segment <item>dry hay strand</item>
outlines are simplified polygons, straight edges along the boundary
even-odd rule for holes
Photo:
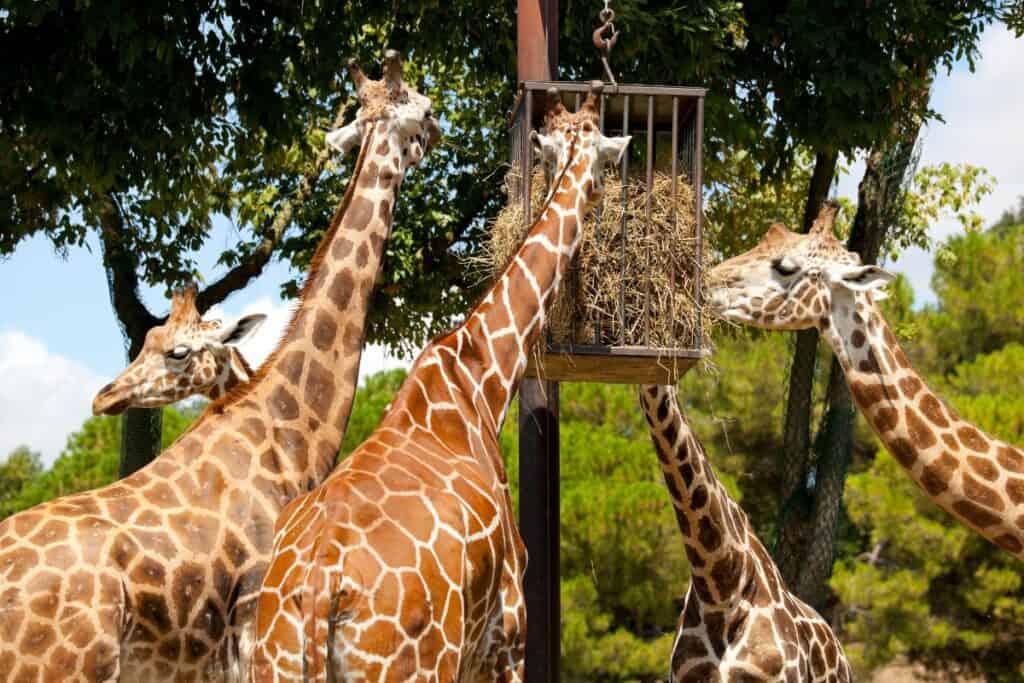
[[[610,170],[605,177],[604,202],[584,221],[581,248],[549,313],[548,328],[550,341],[556,344],[592,344],[651,347],[665,350],[707,348],[708,328],[712,320],[705,303],[699,313],[695,298],[697,251],[694,190],[684,177],[678,177],[676,198],[673,203],[671,174],[654,171],[648,212],[645,178],[629,177],[624,196],[620,174]],[[489,243],[469,261],[468,266],[489,279],[503,271],[520,246],[533,221],[525,221],[519,190],[520,177],[514,170],[506,176],[505,189],[510,201],[492,222]],[[542,169],[533,171],[530,206],[535,220],[544,206],[546,185]],[[699,274],[705,274],[710,266],[705,244]],[[626,219],[625,235],[622,226],[623,215]],[[698,316],[702,323],[698,339]]]

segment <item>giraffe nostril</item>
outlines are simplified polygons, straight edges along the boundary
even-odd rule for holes
[[[109,391],[114,387],[114,383],[110,382],[101,388],[98,393],[101,394],[107,393]]]

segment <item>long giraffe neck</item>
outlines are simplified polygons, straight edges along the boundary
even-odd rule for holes
[[[215,400],[226,395],[237,387],[250,381],[253,376],[253,370],[239,350],[233,346],[224,346],[222,352],[223,356],[217,359],[218,373],[212,385],[205,393],[208,399]]]
[[[460,336],[459,359],[479,383],[486,412],[491,415],[495,426],[500,427],[525,372],[529,351],[542,333],[550,306],[558,292],[563,277],[579,246],[581,221],[596,199],[594,189],[592,147],[578,150],[575,159],[553,189],[548,205],[529,231],[522,245],[505,270],[458,331]]]
[[[1024,454],[1019,449],[991,437],[960,417],[931,391],[910,363],[880,311],[867,294],[859,294],[834,304],[825,334],[843,368],[852,394],[859,408],[888,450],[935,503],[997,545],[1020,557],[1024,557]]]
[[[764,575],[777,576],[777,571],[765,553],[752,552],[752,544],[759,544],[744,512],[732,499],[714,473],[701,443],[693,433],[679,406],[676,387],[652,385],[641,388],[640,395],[642,404],[680,530],[683,535],[694,587],[703,603],[727,608],[733,605],[756,572],[755,564],[761,562]]]
[[[312,434],[320,445],[301,474],[319,481],[332,469],[349,417],[357,380],[368,308],[392,224],[393,210],[402,176],[398,162],[401,152],[382,122],[367,130],[349,189],[313,259],[311,270],[301,296],[301,302],[276,350],[262,365],[250,383],[242,385],[224,399],[224,408],[235,402],[253,403],[265,409],[275,426],[272,438],[285,453],[295,448],[296,432],[303,436],[302,443],[312,443]]]

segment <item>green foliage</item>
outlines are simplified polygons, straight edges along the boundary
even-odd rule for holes
[[[912,246],[927,249],[933,245],[928,231],[940,220],[947,217],[953,217],[965,231],[979,231],[982,227],[982,217],[977,211],[977,207],[983,198],[994,190],[995,179],[983,168],[962,164],[941,163],[924,167],[917,171],[911,184],[904,196],[904,205],[897,215],[897,221],[888,234],[885,248],[892,259],[897,259],[900,252]],[[941,260],[947,260],[951,257],[944,249],[936,256]]]
[[[0,465],[0,520],[18,510],[15,499],[25,484],[42,472],[42,467],[39,453],[32,451],[26,446],[19,446],[10,453]]]
[[[1011,207],[1003,211],[999,219],[991,226],[990,230],[1002,236],[1007,229],[1011,229],[1019,225],[1024,224],[1024,195],[1018,198],[1018,204],[1016,208]],[[1024,3],[1021,3],[1021,7],[1024,8]]]
[[[121,439],[121,422],[117,417],[100,416],[88,418],[79,430],[70,435],[64,450],[48,470],[42,471],[36,454],[34,470],[30,465],[31,476],[9,479],[10,469],[0,469],[0,491],[5,492],[0,498],[0,519],[56,497],[103,486],[117,479]],[[163,449],[168,446],[187,429],[196,416],[194,410],[179,411],[171,406],[163,409]]]
[[[341,446],[339,459],[343,459],[371,435],[378,425],[385,408],[392,400],[406,377],[406,371],[402,369],[394,369],[376,373],[366,379],[365,384],[357,390],[345,435]]]
[[[924,353],[931,368],[947,372],[958,363],[998,349],[1011,342],[1024,342],[1024,307],[1019,302],[1024,301],[1024,226],[1003,227],[999,231],[972,232],[952,237],[945,246],[951,257],[937,262],[931,285],[942,305],[927,312],[922,321],[927,334],[923,335]]]
[[[843,0],[827,4],[767,2],[744,3],[748,47],[735,55],[738,81],[744,85],[746,109],[776,122],[769,133],[778,150],[785,150],[790,141],[816,149],[832,149],[848,153],[857,148],[867,149],[892,132],[894,122],[935,115],[916,94],[927,91],[936,68],[950,68],[961,57],[973,68],[982,28],[999,16],[1003,3],[997,0],[949,3],[866,3],[855,0]]]
[[[500,188],[508,156],[508,121],[515,90],[515,2],[458,2],[239,3],[205,0],[197,3],[140,2],[102,3],[12,2],[0,14],[0,39],[9,49],[0,77],[0,226],[0,254],[10,253],[25,236],[43,231],[58,249],[83,244],[90,233],[102,234],[103,211],[112,196],[125,226],[115,238],[126,254],[142,256],[129,266],[146,283],[170,286],[197,276],[197,253],[209,237],[212,216],[228,216],[240,234],[218,257],[224,267],[245,263],[272,231],[273,220],[313,168],[324,134],[341,105],[352,106],[351,85],[338,75],[347,56],[357,56],[373,76],[385,47],[394,47],[411,59],[404,75],[430,95],[447,138],[405,182],[369,327],[368,338],[411,351],[465,310],[475,293],[459,257],[480,247],[487,221],[505,201]],[[742,39],[743,9],[735,0],[715,0],[696,6],[627,0],[616,4],[619,26],[625,31],[614,60],[634,80],[699,83],[728,76],[729,54]],[[343,192],[348,173],[325,173],[308,199],[297,208],[275,251],[304,271]],[[590,38],[597,7],[578,2],[565,10],[559,56],[564,77],[591,78],[600,73]],[[300,282],[285,283],[284,293],[294,295]]]

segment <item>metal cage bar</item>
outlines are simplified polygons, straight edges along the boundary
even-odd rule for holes
[[[683,370],[704,355],[700,303],[702,295],[700,278],[703,247],[703,183],[702,150],[705,88],[622,84],[617,86],[607,85],[599,100],[599,126],[605,134],[633,135],[634,142],[621,161],[619,171],[623,194],[615,198],[606,196],[595,210],[598,216],[609,209],[608,202],[621,202],[618,299],[617,310],[596,312],[588,319],[594,326],[593,334],[581,339],[580,320],[573,320],[570,341],[557,345],[546,335],[545,374],[550,370],[552,355],[572,357],[578,365],[600,364],[599,357],[653,361],[661,358],[670,365],[680,363]],[[656,296],[663,295],[647,286],[643,291],[633,291],[626,280],[627,244],[632,231],[642,227],[633,223],[626,209],[630,195],[630,165],[633,158],[641,160],[644,186],[644,239],[653,239],[656,228],[652,214],[655,168],[662,167],[671,173],[672,224],[677,222],[676,205],[679,194],[679,176],[683,172],[694,192],[695,208],[694,248],[696,256],[692,296],[698,307],[692,337],[682,338],[671,348],[650,347],[650,322]],[[522,182],[516,190],[520,191],[525,221],[532,218],[533,151],[529,136],[531,130],[541,125],[545,107],[538,105],[534,95],[552,88],[558,91],[564,104],[577,110],[590,87],[589,83],[553,81],[524,81],[520,85],[512,120],[513,168],[518,169]],[[638,303],[642,318],[632,323],[643,325],[642,330],[627,334],[627,299]],[[580,272],[567,273],[566,286],[575,286],[583,280]],[[660,142],[670,144],[669,154],[659,153],[659,134],[663,136]],[[670,282],[678,282],[678,266],[673,264]],[[609,339],[609,323],[617,324],[619,332]],[[557,373],[547,375],[552,379],[577,379],[571,375],[559,377]],[[673,290],[665,294],[673,300],[682,293]],[[643,345],[638,346],[629,339],[639,339]],[[615,378],[595,381],[623,381]],[[601,268],[615,265],[602,263]]]

